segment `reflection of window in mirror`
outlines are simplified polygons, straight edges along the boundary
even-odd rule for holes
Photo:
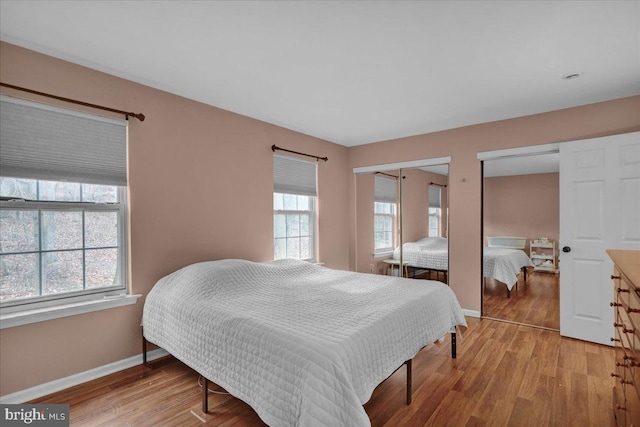
[[[395,246],[396,210],[396,180],[376,175],[375,181],[374,220],[374,253],[377,254],[394,251]]]
[[[376,201],[374,209],[374,248],[375,252],[381,252],[392,251],[395,246],[394,240],[395,218],[395,203],[383,202]]]
[[[429,198],[428,196],[429,204],[429,237],[437,237],[441,236],[441,225],[442,221],[441,212],[441,189],[439,186],[431,185],[429,187]]]

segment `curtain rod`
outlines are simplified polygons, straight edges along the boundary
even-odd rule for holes
[[[125,111],[102,106],[85,102],[63,97],[42,92],[13,85],[0,82],[0,86],[18,90],[63,101],[89,107],[111,112],[122,114],[128,119],[130,117],[134,117],[141,121],[145,120],[144,114],[140,113],[127,112]]]
[[[390,176],[392,178],[398,179],[398,177],[397,176],[382,172],[374,172],[374,175],[383,175]],[[407,179],[407,177],[406,175],[402,175],[402,179]]]
[[[445,184],[441,184],[433,182],[430,182],[429,185],[431,185],[443,187],[447,187],[447,185]]]
[[[278,147],[274,144],[271,148],[274,153],[277,150],[288,152],[296,154],[314,158],[318,161],[321,160],[326,161],[324,162],[328,161],[328,157],[321,157],[313,155],[303,153]]]
[[[399,177],[391,174],[389,174],[382,172],[375,172],[375,174],[385,175],[386,176],[391,177],[395,179],[399,179],[397,178]]]

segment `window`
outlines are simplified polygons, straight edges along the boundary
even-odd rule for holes
[[[376,254],[394,251],[395,246],[396,190],[396,182],[395,180],[376,175],[374,179],[374,191],[375,195],[374,202],[374,253]]]
[[[116,186],[110,186],[0,177],[0,230],[0,302],[4,304],[71,296],[99,291],[125,289],[123,235],[124,233],[124,189]]]
[[[314,197],[301,195],[278,193],[274,193],[274,259],[295,258],[293,259],[314,260]]]
[[[126,254],[126,160],[127,122],[37,103],[0,96],[0,300],[1,314],[27,312],[32,308],[68,305],[88,299],[102,301],[103,295],[122,294],[127,287]]]
[[[275,155],[274,163],[274,260],[290,258],[312,261],[316,261],[315,248],[316,243],[315,238],[316,179],[316,163]]]
[[[439,186],[431,185],[429,187],[429,192],[428,196],[429,202],[428,215],[429,213],[429,237],[436,237],[441,235],[441,189]]]

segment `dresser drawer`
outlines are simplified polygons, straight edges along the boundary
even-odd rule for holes
[[[618,426],[626,426],[626,411],[624,395],[621,392],[620,388],[617,384],[613,389],[613,406],[616,424]]]
[[[634,371],[630,364],[630,357],[628,352],[623,347],[617,346],[615,349],[615,369],[612,375],[615,385],[618,389],[620,397],[619,399],[620,406],[626,408],[625,400],[628,393],[636,393],[635,388],[638,380],[634,376]]]
[[[615,300],[626,307],[629,307],[630,301],[631,292],[635,292],[635,288],[629,285],[629,283],[623,280],[621,280],[619,271],[615,271],[614,275],[615,279],[613,280]]]
[[[625,387],[625,403],[624,405],[625,411],[626,425],[640,427],[640,397],[637,392],[637,391],[630,387]]]
[[[614,309],[614,318],[615,366],[612,374],[615,378],[615,384],[613,388],[613,407],[616,426],[633,426],[640,427],[640,251],[606,250],[614,262],[613,282],[614,298],[612,305]]]
[[[614,288],[614,292],[621,301],[619,302],[624,302],[626,306],[635,305],[638,309],[638,303],[637,303],[640,299],[640,290],[629,281],[626,276],[617,269],[614,270],[614,275],[612,276]],[[630,302],[629,299],[634,296],[636,302],[634,303]]]
[[[636,329],[635,331],[640,331],[640,299],[635,292],[631,292],[628,297],[628,301],[626,304],[623,300],[622,305],[619,308],[620,311],[624,311],[627,316]],[[632,289],[634,287],[629,287]],[[621,282],[625,283],[624,281]]]
[[[635,335],[634,340],[629,349],[625,349],[626,353],[626,360],[625,381],[629,381],[635,390],[637,397],[640,398],[640,339]],[[637,427],[640,427],[639,423]]]
[[[626,310],[624,305],[620,305],[622,306],[617,307],[615,321],[614,325],[618,331],[626,337],[626,344],[623,343],[624,346],[635,350],[637,347],[637,341],[640,340],[640,328],[637,327],[632,320],[630,315]]]
[[[620,379],[626,380],[626,377],[631,374],[628,367],[627,362],[629,356],[622,346],[615,346],[615,368],[614,375],[617,379],[616,382],[619,382],[619,378]]]
[[[638,331],[630,320],[628,314],[620,309],[616,311],[614,326],[616,334],[616,338],[619,339],[618,344],[634,353],[637,345],[638,345],[636,341],[640,338]]]

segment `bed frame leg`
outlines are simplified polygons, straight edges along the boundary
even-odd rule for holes
[[[522,267],[522,270],[524,274],[524,282],[526,282],[527,278],[527,269],[526,267]]]
[[[412,360],[410,359],[405,362],[407,369],[406,374],[407,372],[407,378],[406,383],[407,381],[406,398],[406,405],[410,405],[412,401]]]
[[[511,290],[507,289],[507,298],[510,298]]]
[[[208,381],[203,375],[202,398],[202,410],[204,414],[208,413]]]
[[[454,332],[452,333],[451,334],[451,357],[454,359],[458,358],[457,357],[456,338],[456,333]]]
[[[144,333],[142,329],[142,345],[143,361],[143,365],[148,366],[147,351],[147,341],[145,337],[144,338]]]

